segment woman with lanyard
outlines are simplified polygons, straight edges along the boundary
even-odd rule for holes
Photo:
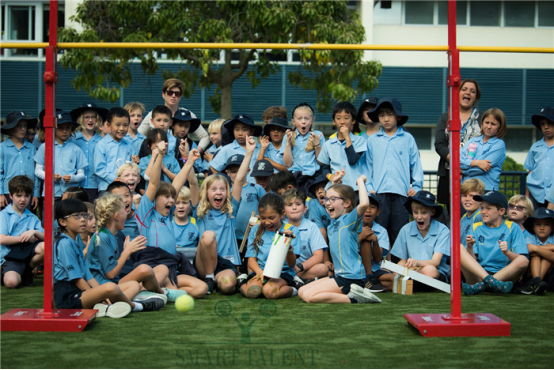
[[[477,81],[470,79],[466,79],[461,82],[459,96],[461,128],[460,139],[460,147],[463,147],[472,138],[480,135],[482,115],[483,113],[476,108],[481,96],[481,92]],[[435,151],[439,154],[440,158],[438,170],[439,181],[437,191],[438,202],[446,205],[450,209],[449,171],[450,165],[449,133],[447,129],[448,113],[443,113],[440,117],[436,127],[435,136]]]

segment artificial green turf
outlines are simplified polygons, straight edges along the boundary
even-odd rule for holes
[[[405,296],[388,293],[378,294],[384,303],[359,305],[337,304],[305,304],[296,297],[272,302],[264,299],[246,300],[239,296],[225,297],[217,293],[205,299],[197,300],[194,310],[188,313],[178,313],[170,303],[159,312],[134,313],[123,319],[100,318],[95,320],[81,333],[1,332],[1,368],[377,368],[551,368],[554,360],[554,323],[550,316],[554,310],[554,293],[543,296],[499,295],[484,293],[478,296],[462,297],[463,312],[492,313],[512,323],[511,337],[459,338],[425,338],[406,323],[403,314],[408,313],[449,313],[450,296],[439,291]],[[42,286],[14,290],[0,289],[1,313],[13,308],[42,308]]]

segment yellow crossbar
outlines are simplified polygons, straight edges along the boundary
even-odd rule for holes
[[[113,43],[96,42],[84,43],[75,43],[61,42],[56,45],[60,49],[86,49],[96,48],[103,49],[121,48],[134,49],[247,49],[318,50],[379,50],[402,51],[447,51],[449,47],[438,45],[381,45],[359,44],[293,44],[271,43],[152,43],[125,43],[121,42]],[[530,47],[506,47],[484,46],[458,46],[459,50],[465,52],[494,52],[517,53],[554,53],[554,48]],[[1,42],[0,48],[5,49],[35,49],[48,47],[48,43],[18,42]]]

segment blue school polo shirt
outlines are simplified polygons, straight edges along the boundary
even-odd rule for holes
[[[507,241],[509,250],[515,253],[528,256],[528,251],[523,234],[519,225],[511,221],[504,220],[500,226],[495,228],[488,227],[485,223],[481,222],[474,224],[474,228],[473,235],[475,239],[475,243],[473,248],[474,254],[478,255],[478,261],[483,268],[489,272],[495,273],[509,265],[511,261],[507,256],[502,253],[499,246],[499,241]]]
[[[101,284],[112,281],[118,283],[119,279],[118,275],[112,280],[108,279],[106,275],[108,273],[115,268],[121,255],[116,236],[111,233],[107,228],[101,228],[91,239],[86,257],[86,261],[92,274],[97,281]]]
[[[9,138],[0,144],[0,188],[1,194],[9,194],[8,184],[10,179],[18,175],[26,175],[32,179],[34,183],[33,197],[40,197],[40,183],[35,176],[35,166],[34,157],[36,153],[36,147],[24,140],[24,141],[20,149],[18,149],[11,139]]]
[[[90,280],[94,278],[90,271],[85,261],[83,254],[79,248],[78,244],[66,234],[62,233],[54,243],[53,254],[54,278],[55,282],[65,281],[72,282],[73,280],[81,278],[88,282]]]
[[[86,189],[97,189],[98,183],[96,176],[94,174],[94,154],[97,143],[103,138],[101,136],[95,133],[93,137],[89,140],[86,139],[81,131],[80,131],[75,134],[75,137],[72,141],[80,148],[87,159],[88,164],[85,168],[85,180],[81,181],[81,186]]]
[[[554,203],[554,186],[551,186],[546,195],[546,196],[545,200],[549,202],[550,203]]]
[[[217,246],[217,252],[219,256],[226,259],[235,265],[240,265],[240,258],[235,231],[236,216],[240,203],[231,196],[233,211],[231,216],[214,209],[210,209],[203,218],[199,218],[195,208],[193,214],[196,219],[200,237],[204,234],[204,232],[209,230],[214,232],[216,236]]]
[[[547,192],[551,187],[554,181],[554,145],[549,147],[543,137],[541,140],[534,143],[529,151],[524,165],[525,169],[531,171],[527,177],[527,186],[534,199],[540,203],[544,203]]]
[[[170,156],[166,154],[163,158],[163,163],[166,168],[170,171],[176,175],[180,172],[180,167],[178,162],[175,157]],[[146,170],[151,160],[152,156],[148,155],[140,159],[139,167],[141,172],[141,176],[144,178]],[[162,181],[172,182],[162,171]],[[146,184],[145,189],[148,187],[149,181],[145,180]]]
[[[424,176],[419,153],[415,140],[411,134],[406,131],[400,126],[391,138],[389,137],[382,128],[376,133],[372,135],[367,139],[368,147],[367,158],[369,173],[367,187],[369,191],[374,191],[379,194],[386,193],[391,193],[406,196],[410,188],[413,188],[416,192],[422,190]]]
[[[107,135],[98,142],[94,154],[94,167],[98,182],[98,190],[105,191],[110,183],[114,181],[117,176],[117,169],[127,161],[131,161],[132,148],[128,141],[124,138],[118,143],[111,135]]]
[[[318,250],[325,250],[329,248],[319,229],[316,224],[309,220],[303,218],[301,223],[298,228],[300,234],[296,236],[299,236],[300,242],[300,255],[297,259],[297,264],[302,263],[312,257],[314,252]],[[288,222],[286,218],[285,216],[285,222]]]
[[[126,219],[124,229],[123,228],[122,233],[126,238],[126,236],[130,236],[130,241],[131,241],[141,234],[140,233],[140,224],[138,220],[136,214],[136,210],[135,213],[132,218]],[[133,206],[134,208],[134,203]]]
[[[306,211],[303,217],[315,223],[318,228],[325,228],[329,225],[331,220],[329,215],[326,209],[321,205],[317,199],[313,198],[307,198],[306,202],[307,204]]]
[[[554,246],[554,235],[551,234],[544,243],[540,241],[540,240],[536,234],[532,234],[528,233],[528,235],[526,238],[526,244],[538,245],[539,246],[544,246],[548,244],[553,244]]]
[[[502,166],[506,158],[506,149],[504,141],[495,136],[491,138],[485,143],[483,142],[484,136],[473,137],[460,151],[460,168],[463,172],[462,183],[471,178],[476,178],[482,180],[487,191],[499,189],[500,175],[502,171]],[[487,173],[478,167],[470,167],[472,160],[485,160],[489,160],[492,167]],[[474,159],[467,156],[470,143],[475,143],[477,148]]]
[[[188,223],[184,225],[180,225],[175,222],[175,219],[173,219],[173,227],[177,246],[181,248],[197,248],[199,241],[199,232],[198,228],[196,224],[196,218],[188,216]]]
[[[330,224],[327,229],[330,250],[334,267],[335,274],[348,279],[364,279],[366,276],[364,267],[361,260],[358,236],[363,224],[362,217],[357,218],[357,208],[353,208],[355,209],[348,214],[344,214],[336,219],[332,219]]]
[[[272,142],[270,142],[268,147],[265,152],[264,158],[268,158],[273,161],[279,164],[284,165],[284,161],[283,158],[286,146],[286,139],[284,138],[282,143],[279,149],[276,149]],[[274,173],[278,173],[279,172],[275,167],[274,169]]]
[[[259,267],[263,270],[265,266],[276,232],[265,231],[262,235],[262,245],[259,246],[257,252],[254,247],[253,244],[259,225],[259,224],[253,226],[250,234],[249,234],[247,251],[244,258],[256,257]],[[296,237],[291,240],[290,244],[293,248],[295,255],[299,256],[301,251],[300,249],[299,230],[293,225],[283,223],[279,231],[292,230],[293,234]],[[285,259],[281,273],[287,273],[294,277],[295,276],[294,267],[289,267]]]
[[[238,209],[235,224],[235,232],[238,240],[242,240],[249,222],[249,220],[253,211],[258,215],[258,205],[259,201],[267,192],[259,185],[255,183],[249,183],[242,187],[240,205]]]
[[[358,187],[356,181],[362,174],[366,175],[370,172],[367,167],[367,161],[365,157],[365,154],[367,150],[367,141],[361,137],[350,134],[350,138],[354,149],[356,153],[362,153],[361,158],[353,165],[349,165],[346,153],[346,140],[342,141],[335,137],[330,139],[323,145],[318,157],[317,161],[322,164],[329,165],[333,174],[337,171],[345,170],[345,174],[342,179],[342,183],[351,187],[357,191]],[[327,182],[326,189],[327,189],[331,186],[331,182]]]
[[[449,255],[450,257],[450,233],[447,227],[443,224],[432,218],[429,231],[423,239],[415,221],[413,221],[402,227],[391,251],[393,255],[404,260],[411,258],[418,260],[431,260],[434,253],[442,253],[443,256],[437,269],[442,274],[448,277],[450,273],[450,269],[446,262]]]
[[[140,233],[147,238],[147,246],[160,248],[173,255],[176,253],[176,244],[172,222],[175,207],[172,208],[168,216],[164,217],[155,210],[155,201],[151,202],[147,196],[142,196],[139,206],[136,212],[136,217],[139,222]]]
[[[481,212],[479,208],[469,217],[467,213],[463,215],[460,221],[460,241],[467,249],[466,237],[469,235],[473,235],[473,226],[475,223],[482,222]]]
[[[293,159],[293,163],[291,167],[289,167],[289,171],[294,172],[301,171],[303,175],[311,176],[320,169],[320,167],[316,160],[315,153],[315,149],[307,153],[305,149],[311,134],[309,132],[303,137],[299,132],[297,128],[295,131],[296,136],[295,141],[295,145],[291,148],[291,152]],[[314,130],[313,133],[318,136],[321,135],[320,140],[320,145],[322,148],[325,143],[325,138],[321,131]],[[284,145],[287,145],[286,141]]]
[[[212,145],[205,151],[211,154],[212,156],[216,153],[218,152],[221,147],[217,147],[214,145]],[[209,171],[210,165],[209,161],[205,160],[203,160],[202,163],[203,171]]]
[[[141,146],[146,136],[137,131],[137,133],[134,138],[128,133],[124,138],[125,139],[126,139],[131,146],[131,155],[133,155],[138,156]]]
[[[221,147],[216,157],[210,161],[209,165],[219,172],[223,172],[227,161],[232,155],[237,154],[245,155],[246,151],[235,139],[233,142]],[[260,149],[260,144],[256,142],[256,147],[255,147],[249,167],[251,169],[253,169],[259,153]],[[247,176],[246,181],[251,182],[255,182],[255,179],[250,175],[251,171],[250,170]]]
[[[27,209],[24,210],[21,216],[13,209],[13,205],[9,204],[5,209],[0,212],[0,234],[8,236],[18,236],[29,230],[36,230],[42,233],[44,232],[39,218]],[[5,257],[11,250],[9,245],[1,245],[0,252],[0,264],[3,264]]]
[[[382,258],[387,256],[390,249],[390,242],[387,230],[376,222],[373,222],[372,229],[377,237],[379,245],[379,247],[383,249]],[[377,261],[373,260],[373,254],[372,257],[372,272],[375,272],[381,269],[381,261]]]
[[[56,139],[54,146],[55,150],[55,159],[54,168],[55,174],[61,175],[62,177],[69,174],[74,176],[77,170],[83,170],[88,166],[88,162],[82,150],[73,142],[68,140],[63,144],[59,144]],[[79,183],[61,181],[54,181],[54,197],[62,197],[63,194],[68,188],[79,185]],[[43,143],[37,151],[34,157],[35,162],[38,164],[45,165],[45,144]],[[42,194],[44,197],[44,188]]]

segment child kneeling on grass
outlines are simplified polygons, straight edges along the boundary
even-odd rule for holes
[[[331,255],[333,260],[335,276],[323,278],[299,288],[299,296],[305,303],[362,303],[381,302],[381,300],[364,287],[366,275],[360,255],[359,234],[362,228],[363,216],[369,204],[369,200],[365,185],[366,177],[362,174],[357,180],[360,203],[355,208],[355,191],[349,186],[340,184],[331,186],[327,191],[325,200],[326,208],[331,218],[331,222],[328,228],[328,233]]]
[[[139,306],[132,302],[122,290],[132,289],[138,294],[139,284],[135,282],[120,288],[117,284],[110,282],[100,285],[90,272],[80,248],[76,241],[77,235],[85,230],[88,214],[86,206],[82,201],[75,199],[68,199],[60,202],[56,208],[55,217],[58,223],[57,237],[53,249],[54,258],[53,262],[54,268],[54,300],[58,309],[89,309],[93,308],[99,310],[97,317],[103,317],[120,318],[124,317]],[[109,300],[110,304],[105,304]]]
[[[258,207],[260,223],[253,226],[248,239],[248,249],[245,256],[248,260],[248,268],[252,271],[248,277],[248,282],[240,287],[241,294],[247,298],[258,298],[261,294],[268,299],[286,298],[297,294],[297,289],[293,287],[294,283],[293,279],[295,275],[294,268],[297,258],[300,254],[299,231],[294,225],[282,223],[285,213],[283,200],[277,194],[271,193],[263,196],[260,201]],[[280,278],[264,278],[263,270],[266,265],[275,234],[280,231],[295,236],[291,241],[281,273]]]
[[[466,240],[467,248],[460,248],[461,269],[467,283],[462,283],[463,294],[470,295],[481,293],[487,289],[495,293],[510,293],[514,282],[518,281],[529,265],[528,250],[520,227],[512,221],[503,220],[508,204],[505,196],[497,191],[490,191],[481,196],[475,196],[474,199],[481,202],[481,216],[484,221],[473,225],[473,235],[469,235]]]
[[[405,205],[408,212],[413,216],[414,220],[403,227],[400,231],[391,251],[392,255],[400,258],[398,265],[414,270],[420,273],[443,282],[448,282],[449,272],[449,267],[446,262],[447,258],[450,254],[450,232],[445,225],[435,219],[441,215],[443,210],[441,206],[435,203],[435,196],[427,191],[422,190],[409,198]],[[380,280],[387,290],[392,290],[395,273],[381,275]],[[415,285],[421,289],[422,285]]]

